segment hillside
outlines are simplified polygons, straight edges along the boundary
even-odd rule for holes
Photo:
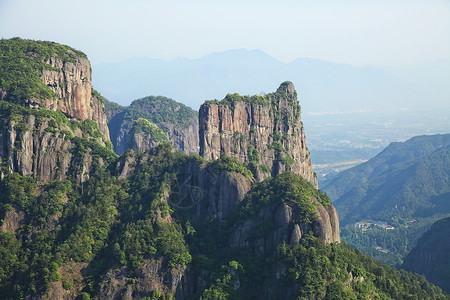
[[[322,187],[327,193],[339,209],[342,222],[346,224],[370,217],[383,220],[389,220],[394,217],[401,218],[409,218],[426,217],[443,212],[450,211],[449,204],[445,200],[449,192],[450,156],[450,134],[443,135],[419,136],[402,143],[393,143],[375,157],[365,163],[345,171],[331,180],[324,183]]]
[[[417,241],[417,244],[406,257],[402,266],[406,270],[412,271],[419,274],[424,274],[427,279],[428,280],[441,287],[445,291],[450,292],[450,273],[449,269],[450,261],[450,218],[446,218],[440,220],[433,224],[429,230]]]
[[[363,298],[398,299],[450,299],[447,295],[420,276],[383,265],[340,241],[338,214],[329,198],[316,188],[300,121],[300,113],[292,83],[283,83],[275,95],[252,99],[270,101],[259,108],[272,111],[266,118],[273,135],[262,135],[264,127],[258,128],[259,136],[270,137],[275,147],[266,145],[269,159],[291,157],[285,169],[277,168],[265,178],[256,178],[249,168],[259,154],[251,151],[249,160],[235,157],[237,148],[207,160],[198,155],[174,150],[161,128],[155,125],[151,108],[173,100],[155,97],[138,102],[130,133],[160,140],[146,150],[128,149],[119,158],[112,150],[103,121],[130,110],[107,102],[90,86],[90,68],[88,59],[67,46],[46,42],[13,39],[0,41],[1,57],[16,63],[17,78],[7,84],[8,72],[2,69],[0,86],[5,97],[0,104],[2,165],[0,183],[0,299],[294,299],[356,299]],[[251,99],[235,95],[226,101],[226,107],[238,114],[240,105],[254,109],[261,104],[242,101]],[[33,71],[33,78],[45,92],[29,94],[20,85],[21,76],[27,76]],[[216,119],[225,124],[224,115],[239,121],[233,113],[226,115],[210,113],[204,121]],[[182,108],[175,103],[174,109],[161,112],[177,117]],[[234,140],[219,126],[223,144]],[[303,143],[302,148],[286,147],[297,138]],[[212,132],[214,126],[204,126],[205,135]],[[200,144],[200,154],[208,152],[205,144]],[[104,103],[113,109],[105,114]],[[220,105],[216,103],[207,103],[209,109]],[[10,50],[19,51],[15,60]],[[0,65],[12,65],[1,60]]]
[[[375,157],[367,162],[340,173],[322,185],[323,190],[329,195],[338,210],[343,228],[342,233],[343,239],[355,246],[386,262],[393,264],[398,264],[414,245],[417,239],[438,219],[450,214],[449,190],[450,158],[450,134],[445,135],[417,136],[403,143],[393,143]],[[393,226],[395,230],[385,231],[376,226],[361,234],[361,229],[355,228],[355,222],[369,223],[373,221],[381,221]],[[376,250],[375,247],[381,247],[383,251]]]
[[[172,99],[161,96],[148,96],[134,101],[127,107],[123,107],[115,103],[107,101],[105,106],[108,117],[108,125],[110,129],[112,142],[116,153],[122,154],[128,149],[134,149],[147,150],[164,141],[169,141],[176,149],[186,153],[199,153],[198,122],[198,113],[189,107]]]
[[[103,169],[93,174],[84,186],[68,181],[54,183],[37,188],[32,179],[11,174],[2,183],[1,209],[4,221],[0,235],[2,272],[0,279],[0,293],[4,299],[16,299],[26,295],[34,299],[73,299],[76,295],[87,298],[111,299],[125,295],[132,299],[152,298],[203,299],[292,299],[300,297],[323,299],[369,297],[377,296],[387,299],[408,299],[411,294],[423,299],[447,299],[446,295],[419,276],[390,268],[343,244],[336,243],[330,229],[328,212],[332,207],[330,200],[297,175],[287,172],[256,185],[252,183],[251,173],[235,160],[226,158],[207,164],[197,157],[175,152],[165,143],[150,153],[130,152],[119,159],[111,173]]]

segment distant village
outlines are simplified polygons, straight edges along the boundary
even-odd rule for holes
[[[382,221],[368,221],[366,222],[359,222],[355,223],[355,227],[362,230],[363,231],[365,231],[370,228],[375,228],[377,227],[386,230],[394,230],[395,228],[387,223]]]
[[[361,229],[363,232],[371,228],[377,228],[386,230],[386,231],[395,229],[395,227],[391,225],[386,222],[382,221],[376,221],[370,220],[368,221],[363,221],[357,222],[354,224],[355,228]],[[409,223],[414,223],[417,221],[414,219],[412,219],[407,221]]]

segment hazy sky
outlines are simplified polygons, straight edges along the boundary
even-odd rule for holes
[[[287,62],[299,57],[310,57],[356,65],[391,65],[415,63],[450,57],[450,0],[366,0],[321,1],[283,0],[272,1],[264,0],[164,0],[158,1],[134,0],[0,0],[0,34],[2,38],[18,37],[54,41],[72,46],[86,53],[93,64],[123,60],[134,56],[170,59],[177,57],[197,58],[213,52],[239,48],[260,49],[281,60]]]

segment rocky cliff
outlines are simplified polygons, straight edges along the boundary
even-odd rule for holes
[[[174,148],[187,154],[199,152],[198,123],[197,113],[190,108],[169,98],[158,96],[150,96],[133,101],[130,106],[118,109],[116,105],[110,103],[107,107],[107,113],[112,116],[108,123],[110,129],[112,142],[116,153],[123,154],[126,150],[131,149],[147,150],[159,144],[163,139],[156,140],[149,135],[145,136],[134,136],[137,131],[133,131],[134,121],[141,119],[145,119],[157,125],[160,129],[164,131],[168,140]]]
[[[99,166],[103,165],[105,158],[115,156],[112,152],[103,155],[99,155],[107,141],[103,137],[96,123],[88,119],[83,122],[75,121],[70,122],[63,114],[56,112],[48,112],[18,107],[13,104],[6,104],[0,105],[0,150],[1,178],[10,173],[16,172],[22,175],[35,177],[40,183],[66,179],[69,173],[75,176],[79,182],[84,182],[88,179],[94,165]],[[19,114],[14,110],[19,110]]]
[[[309,152],[306,146],[305,137],[300,116],[300,107],[297,99],[297,95],[293,84],[289,82],[284,82],[275,93],[262,96],[256,95],[252,97],[228,94],[223,101],[208,101],[201,106],[199,114],[200,138],[200,155],[209,160],[218,159],[222,153],[236,158],[241,162],[248,165],[258,180],[279,174],[285,170],[289,170],[300,175],[317,187],[317,178],[313,171]]]
[[[6,173],[17,172],[26,176],[32,176],[40,182],[48,182],[53,180],[66,178],[69,171],[76,175],[81,183],[85,181],[95,159],[91,155],[97,145],[101,147],[110,144],[109,132],[102,97],[92,87],[92,71],[89,61],[83,53],[69,47],[50,42],[32,41],[15,38],[10,40],[1,40],[0,45],[1,56],[0,79],[1,98],[0,113],[1,118],[0,139],[0,162],[2,166],[2,178]],[[79,151],[81,143],[87,150]]]
[[[22,99],[25,106],[32,108],[43,108],[55,111],[60,110],[68,117],[82,121],[90,119],[98,123],[100,130],[108,141],[109,139],[109,132],[102,97],[92,89],[92,70],[89,61],[85,55],[77,53],[70,49],[66,49],[67,56],[61,57],[58,55],[43,58],[43,63],[38,70],[41,81],[54,92],[55,97],[51,98],[38,98],[34,97],[26,99]],[[39,57],[38,53],[29,51],[24,54],[29,57]],[[69,60],[65,59],[68,55],[71,59]]]

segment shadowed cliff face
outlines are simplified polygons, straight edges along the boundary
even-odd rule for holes
[[[111,134],[111,139],[116,153],[120,155],[131,149],[137,149],[143,151],[153,148],[162,142],[162,139],[156,139],[150,135],[144,136],[133,130],[134,122],[141,118],[149,121],[157,125],[160,129],[164,131],[169,142],[175,149],[188,154],[193,153],[198,154],[199,150],[198,125],[198,118],[196,112],[183,104],[162,96],[148,96],[134,101],[130,106],[119,109],[115,111],[107,107],[107,113],[111,115],[108,124]]]
[[[75,172],[76,177],[78,182],[84,182],[88,179],[93,163],[97,165],[103,165],[102,157],[94,159],[92,153],[92,149],[88,148],[80,152],[77,145],[77,137],[80,141],[83,134],[79,128],[73,129],[67,124],[62,124],[57,127],[52,127],[54,120],[33,115],[16,117],[16,120],[7,120],[12,117],[0,112],[1,123],[0,136],[0,163],[4,167],[1,171],[1,178],[8,173],[17,172],[22,175],[35,177],[40,183],[66,179],[69,172]],[[105,145],[101,136],[97,141],[100,145]],[[98,136],[100,134],[97,129]]]
[[[286,170],[290,170],[295,173],[300,175],[317,187],[317,179],[313,171],[309,152],[306,146],[302,123],[300,117],[300,108],[293,84],[285,81],[276,92],[265,96],[242,97],[236,94],[230,95],[220,102],[214,101],[207,102],[201,106],[199,114],[200,138],[200,155],[209,160],[219,158],[222,153],[236,158],[241,162],[249,165],[257,180],[261,180],[270,176],[275,176]]]

